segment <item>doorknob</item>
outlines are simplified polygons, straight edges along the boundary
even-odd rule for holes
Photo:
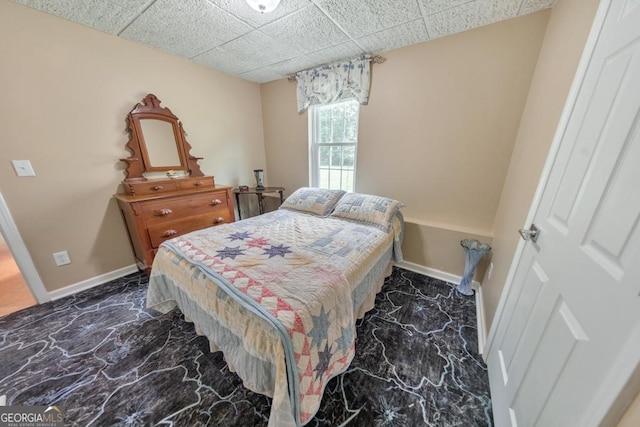
[[[521,229],[520,228],[519,233],[525,241],[529,241],[536,242],[540,233],[540,231],[536,226],[535,224],[532,224],[529,229]]]

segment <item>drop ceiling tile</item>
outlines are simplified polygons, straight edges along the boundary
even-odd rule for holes
[[[237,17],[253,27],[257,28],[274,21],[286,15],[311,5],[310,0],[282,0],[279,6],[272,13],[261,14],[253,9],[243,0],[208,0],[212,3]]]
[[[185,36],[185,28],[181,27],[174,27],[170,30],[165,28],[164,34],[171,34],[171,40],[165,42],[165,46],[164,51],[184,57],[189,59],[224,43],[224,40],[218,38],[216,34],[211,32],[207,26],[203,25],[202,21],[197,21],[189,25],[188,36]]]
[[[429,38],[423,19],[416,19],[416,20],[366,36],[356,40],[359,45],[369,53],[378,53],[387,51],[402,47],[411,45],[428,40]]]
[[[317,51],[340,43],[348,40],[348,37],[322,12],[316,6],[310,6],[299,11],[288,15],[261,28],[268,35],[280,41],[299,48],[304,53]]]
[[[205,31],[209,33],[209,37],[214,37],[222,40],[226,42],[253,31],[252,27],[225,11],[215,6],[211,6],[203,9],[201,17],[197,20],[197,24]]]
[[[181,29],[185,27],[181,25],[148,25],[148,22],[144,23],[147,25],[140,25],[140,21],[136,21],[119,34],[120,36],[131,41],[144,44],[163,51],[173,53],[172,47],[180,43],[179,39],[181,36]]]
[[[300,55],[300,52],[294,48],[282,44],[261,32],[255,29],[254,31],[225,44],[213,50],[194,57],[193,59],[197,62],[218,68],[212,64],[219,64],[222,70],[234,74],[246,72],[289,59]]]
[[[16,2],[71,21],[105,32],[112,34],[116,34],[118,29],[135,17],[137,10],[126,9],[118,5],[100,0],[16,0]]]
[[[131,24],[127,30],[136,31],[150,29],[161,31],[165,28],[182,27],[184,36],[188,38],[192,23],[199,21],[203,22],[217,39],[228,41],[251,30],[249,26],[206,0],[193,0],[176,2],[175,0],[157,0]]]
[[[516,16],[519,6],[519,2],[508,2],[497,0],[476,0],[456,7],[445,10],[427,17],[431,38],[435,38],[468,30],[474,28],[493,23]]]
[[[308,69],[318,65],[317,59],[307,56],[300,56],[291,59],[274,64],[270,65],[268,68],[277,73],[281,75],[285,76],[296,73],[300,71]]]
[[[419,0],[423,7],[427,15],[432,15],[430,14],[441,12],[447,9],[457,7],[466,3],[472,2],[474,0]]]
[[[220,8],[217,7],[211,3],[207,0],[182,0],[178,2],[170,0],[163,0],[164,2],[168,1],[170,5],[175,5],[179,9],[181,14],[187,16],[191,16],[195,20],[199,19],[206,14],[212,11],[221,12]]]
[[[174,39],[174,34],[164,35],[165,32],[175,33],[175,28],[189,28],[189,24],[195,21],[198,17],[185,12],[180,8],[180,4],[169,0],[157,0],[123,31],[120,35],[130,40],[141,42],[154,46],[158,46],[166,41]],[[154,40],[157,36],[161,40]]]
[[[106,0],[109,2],[117,5],[126,9],[138,11],[142,9],[150,0]]]
[[[416,0],[360,0],[355,8],[352,0],[317,0],[318,6],[346,31],[351,38],[357,38],[408,22],[422,17]]]
[[[255,62],[266,65],[283,61],[300,55],[301,53],[298,49],[274,39],[258,30],[253,31],[227,43],[222,46],[225,50],[236,52],[237,57],[242,60]]]
[[[240,74],[239,77],[252,81],[256,83],[266,83],[272,81],[281,79],[286,76],[279,73],[273,71],[268,68],[262,68],[257,70],[256,70],[245,73]]]
[[[356,44],[350,41],[349,41],[322,50],[307,54],[308,57],[315,58],[316,65],[320,65],[345,60],[352,59],[366,53],[363,49]]]
[[[133,41],[144,43],[167,52],[180,55],[189,58],[218,46],[252,30],[249,26],[212,4],[204,0],[197,2],[175,3],[171,7],[168,0],[159,0],[154,4],[122,32],[121,36]]]
[[[190,13],[189,8],[183,8],[181,2],[177,2],[170,0],[157,0],[146,9],[136,20],[133,24],[138,26],[151,25],[159,25],[162,27],[168,24],[186,24],[195,21],[199,15],[197,14]]]
[[[222,47],[218,47],[196,56],[192,58],[192,60],[203,65],[222,71],[229,74],[234,74],[236,75],[260,68],[254,61],[241,58],[237,52],[227,50]]]
[[[480,18],[477,22],[477,27],[490,24],[512,18],[516,16],[519,8],[520,1],[488,0],[477,0],[478,13]]]
[[[520,8],[519,15],[523,15],[552,7],[556,2],[556,0],[524,0]]]

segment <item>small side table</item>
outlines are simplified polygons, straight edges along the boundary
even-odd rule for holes
[[[236,206],[238,206],[238,219],[241,220],[240,195],[247,194],[255,194],[258,199],[259,214],[264,214],[264,193],[279,193],[280,199],[280,203],[282,204],[284,200],[283,195],[284,187],[266,187],[263,189],[258,189],[254,187],[250,187],[247,191],[241,191],[237,188],[234,188],[233,192],[234,192],[236,200]]]

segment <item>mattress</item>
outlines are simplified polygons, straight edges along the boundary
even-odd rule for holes
[[[234,223],[197,231],[165,242],[156,255],[151,272],[146,306],[166,313],[177,306],[195,326],[197,331],[209,339],[211,351],[221,350],[230,368],[238,374],[247,388],[273,398],[269,426],[293,426],[306,424],[317,413],[324,389],[329,380],[347,369],[355,353],[355,320],[373,306],[373,301],[392,262],[401,258],[402,218],[399,212],[389,230],[333,217],[323,217],[286,210],[277,211]]]

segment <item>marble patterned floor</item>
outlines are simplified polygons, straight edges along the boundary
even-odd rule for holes
[[[8,405],[56,405],[64,410],[66,424],[74,426],[266,426],[270,409],[270,399],[246,390],[237,376],[229,371],[220,353],[209,353],[206,339],[198,336],[177,310],[165,316],[145,308],[146,276],[136,273],[64,299],[33,307],[0,318],[0,395],[6,395]],[[459,295],[450,284],[395,267],[376,300],[376,307],[357,323],[356,355],[348,371],[333,379],[326,388],[320,410],[307,426],[492,426],[491,404],[486,367],[477,351],[477,337],[474,298]]]

